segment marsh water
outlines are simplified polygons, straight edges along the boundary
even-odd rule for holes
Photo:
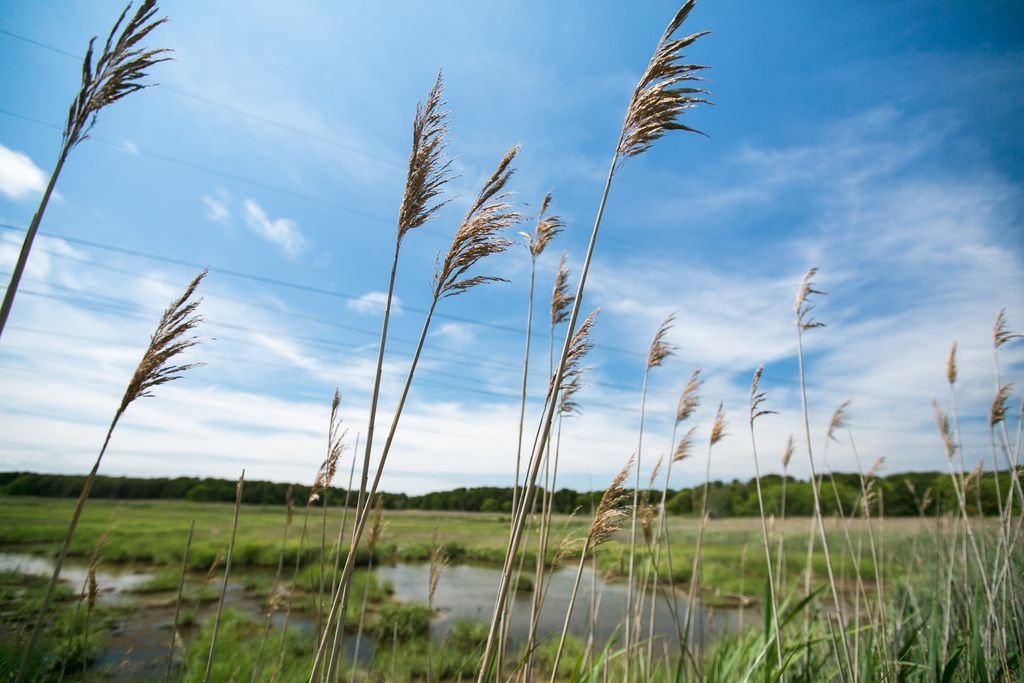
[[[163,675],[173,621],[175,592],[139,593],[132,591],[153,578],[152,567],[141,565],[101,565],[97,572],[101,603],[120,608],[113,631],[93,666],[109,671],[122,670],[111,681],[132,681]],[[488,622],[493,611],[500,569],[469,565],[448,566],[441,578],[433,600],[437,613],[431,625],[431,637],[436,641],[443,640],[458,619]],[[593,639],[598,649],[621,633],[627,590],[625,582],[606,582],[588,566],[584,570],[570,624],[570,632],[584,641],[591,635],[590,612],[594,607]],[[691,637],[698,649],[747,623],[757,623],[756,608],[709,608],[694,604]],[[563,567],[546,578],[547,591],[539,620],[538,636],[555,635],[561,631],[577,569]],[[427,602],[429,565],[400,563],[374,568],[379,581],[391,584],[394,599],[400,602]],[[655,602],[653,630],[657,652],[676,653],[679,647],[673,610],[677,608],[680,624],[685,621],[687,598],[678,590],[674,602],[668,592],[660,591]],[[244,568],[232,570],[224,605],[261,620],[264,616],[264,599],[245,590],[246,583],[260,573],[273,574],[265,569]],[[49,558],[19,553],[0,553],[0,571],[42,575],[52,574],[53,564]],[[513,647],[525,643],[534,591],[518,591],[515,596],[509,637]],[[356,637],[347,637],[343,645],[346,656],[367,664],[374,656],[375,642],[364,634],[355,653]],[[86,564],[69,559],[62,571],[62,579],[75,591],[81,591],[86,578]],[[289,628],[313,631],[313,615],[292,612]],[[199,620],[216,609],[215,601],[198,607]],[[650,604],[646,605],[641,621],[645,634],[650,624]],[[190,586],[204,579],[196,574],[188,579]],[[193,627],[182,631],[186,640],[195,634]],[[283,615],[274,615],[279,624]]]

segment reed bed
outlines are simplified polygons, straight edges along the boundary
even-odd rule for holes
[[[885,546],[885,499],[875,477],[881,462],[863,471],[845,404],[833,414],[822,449],[815,452],[803,344],[822,323],[812,315],[821,292],[812,267],[797,287],[794,314],[801,410],[814,506],[806,535],[786,519],[786,474],[795,449],[792,436],[781,460],[784,475],[778,519],[766,504],[756,426],[774,413],[761,386],[763,365],[754,370],[746,415],[757,495],[760,552],[741,555],[738,603],[742,609],[760,600],[761,622],[709,645],[698,627],[703,598],[713,597],[705,575],[714,449],[730,432],[722,403],[707,435],[692,428],[678,435],[701,401],[703,374],[693,369],[674,412],[667,456],[645,471],[645,424],[649,375],[673,354],[671,315],[656,330],[643,364],[636,449],[593,508],[557,529],[553,505],[563,421],[582,408],[579,394],[598,310],[580,320],[588,275],[611,185],[628,160],[641,155],[672,131],[695,132],[682,115],[710,103],[700,75],[706,66],[688,63],[683,55],[708,32],[677,36],[696,4],[688,0],[670,20],[629,100],[574,289],[563,254],[552,285],[548,376],[531,442],[527,419],[537,260],[564,226],[545,195],[532,233],[523,233],[531,264],[516,444],[506,450],[513,483],[493,610],[486,623],[457,627],[440,648],[429,637],[438,586],[453,560],[436,526],[430,544],[425,606],[387,604],[369,571],[357,575],[356,567],[379,565],[384,525],[380,485],[436,309],[445,301],[501,279],[484,273],[492,258],[514,246],[507,233],[525,220],[508,189],[519,147],[510,147],[480,189],[436,265],[429,309],[382,445],[376,431],[381,382],[403,240],[438,216],[452,172],[448,149],[449,115],[440,73],[413,116],[410,157],[399,210],[365,437],[352,454],[348,487],[355,497],[330,509],[328,496],[344,454],[340,391],[331,399],[326,455],[313,481],[293,557],[288,552],[294,509],[290,493],[281,524],[280,551],[261,620],[249,622],[224,607],[242,514],[244,475],[239,479],[216,611],[176,661],[181,608],[193,544],[192,528],[183,549],[164,680],[383,680],[716,681],[1019,680],[1024,670],[1024,562],[1019,543],[1024,521],[1024,494],[1020,480],[1020,417],[1011,408],[1012,386],[1001,376],[1000,349],[1018,338],[1001,310],[992,329],[995,396],[989,409],[990,457],[979,466],[994,476],[998,513],[992,521],[971,513],[971,496],[977,498],[983,470],[967,471],[960,434],[955,341],[946,362],[950,407],[933,406],[957,509],[923,525],[907,547]],[[85,623],[60,630],[53,598],[66,554],[113,431],[130,404],[193,367],[175,359],[194,345],[199,275],[165,312],[129,385],[75,508],[16,669],[2,674],[16,682],[40,677],[39,648],[81,633],[87,646],[99,587],[92,567],[83,592]],[[137,47],[163,20],[154,20],[155,2],[146,0],[117,36],[128,10],[120,16],[95,66],[90,43],[79,93],[69,114],[61,155],[22,252],[26,254],[68,151],[87,137],[98,110],[140,88],[148,68],[167,59],[164,51]],[[568,633],[588,561],[594,575],[585,621],[596,624],[602,598],[593,589],[598,568],[612,568],[627,585],[621,631],[605,644],[577,641]],[[674,466],[691,460],[700,443],[708,445],[692,543],[674,559],[667,501]],[[574,581],[559,635],[540,633],[539,619],[553,572],[568,558],[576,559]],[[857,503],[845,510],[828,459],[828,445],[845,435],[857,461]],[[528,637],[518,652],[509,641],[514,588],[526,580],[531,535],[535,533]],[[798,540],[809,548],[802,583],[786,580]],[[673,618],[672,650],[655,630],[655,611],[662,602]],[[290,616],[300,609],[313,615],[312,633],[289,631]],[[372,632],[377,647],[371,663],[358,660],[359,643]],[[833,519],[823,514],[826,476],[838,509]],[[609,540],[625,536],[618,560],[608,557]],[[204,586],[215,578],[219,559],[212,564]],[[355,633],[355,656],[343,645]],[[20,267],[7,293],[13,301]]]

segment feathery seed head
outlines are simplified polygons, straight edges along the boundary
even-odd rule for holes
[[[691,428],[678,443],[673,453],[672,462],[677,462],[689,457],[692,445],[692,441],[696,431],[696,428]]]
[[[93,65],[93,48],[96,38],[91,39],[82,66],[82,79],[80,91],[71,105],[63,132],[63,145],[65,153],[87,138],[95,122],[96,116],[102,108],[119,100],[129,94],[147,87],[143,81],[146,77],[148,69],[158,63],[170,60],[167,49],[146,50],[137,46],[153,30],[165,22],[167,18],[153,19],[157,9],[156,0],[144,0],[115,41],[115,35],[126,17],[131,5],[126,6],[109,34],[99,59]]]
[[[452,160],[444,160],[447,147],[448,113],[444,108],[442,75],[440,71],[425,103],[417,104],[412,133],[412,148],[409,159],[406,184],[399,212],[397,238],[399,244],[406,233],[425,224],[448,201],[437,201],[445,184],[451,179],[450,168]]]
[[[582,362],[587,353],[593,348],[593,343],[590,338],[591,333],[600,309],[598,308],[592,311],[576,331],[570,343],[570,347],[562,377],[560,391],[565,391],[572,383],[574,379],[582,375],[586,368],[582,367]],[[549,391],[554,382],[555,375],[552,375],[549,385]]]
[[[661,365],[666,358],[674,354],[676,347],[665,341],[665,337],[674,324],[674,314],[670,314],[661,324],[656,332],[649,349],[646,368],[650,369]]]
[[[828,439],[839,442],[835,435],[836,431],[847,426],[846,412],[852,401],[847,400],[838,407],[833,414],[830,420],[828,431]]]
[[[815,289],[813,279],[817,273],[817,267],[812,267],[805,275],[798,290],[794,306],[797,317],[797,322],[800,330],[807,330],[819,327],[824,327],[824,323],[816,322],[811,315],[814,306],[809,301],[810,295],[826,295],[825,292]]]
[[[937,401],[933,400],[933,408],[937,425],[945,448],[947,459],[951,459],[955,453],[956,447],[951,428],[948,416],[940,407]]]
[[[651,472],[649,479],[649,483],[648,488],[653,488],[659,471],[663,463],[664,455],[660,455],[654,467]]]
[[[644,73],[635,89],[628,107],[617,151],[619,159],[617,169],[626,158],[641,154],[669,130],[680,130],[704,134],[678,121],[686,110],[711,102],[702,96],[707,94],[707,90],[688,84],[703,81],[697,74],[708,67],[685,63],[682,51],[709,32],[703,31],[678,39],[671,38],[683,23],[695,5],[695,0],[687,0],[668,25]]]
[[[207,271],[203,270],[188,286],[185,291],[163,314],[147,348],[128,385],[115,418],[119,418],[136,398],[151,396],[155,387],[177,379],[187,370],[197,367],[199,363],[171,365],[170,361],[183,352],[199,343],[199,338],[187,336],[203,319],[195,313],[200,301],[189,301]]]
[[[677,424],[689,418],[699,405],[700,401],[698,392],[702,383],[700,376],[700,368],[693,371],[681,395],[677,406],[676,419]]]
[[[99,589],[96,574],[96,564],[90,564],[87,576],[87,589],[86,598],[87,610],[90,611],[94,608],[98,598]]]
[[[776,411],[760,409],[765,399],[765,392],[758,392],[760,380],[764,369],[763,363],[756,369],[754,373],[750,390],[749,409],[749,420],[751,424],[759,417],[770,414],[777,414]]]
[[[784,470],[787,468],[794,452],[794,439],[791,434],[788,438],[786,447],[780,459]]]
[[[866,478],[874,478],[883,466],[886,458],[883,456],[877,458],[866,473]]]
[[[955,384],[957,377],[957,364],[956,359],[957,343],[955,340],[952,344],[946,360],[946,374],[948,383],[951,385]]]
[[[568,319],[575,296],[569,293],[568,284],[569,272],[567,264],[567,252],[562,252],[554,284],[551,305],[551,323],[552,327]]]
[[[713,446],[719,442],[726,434],[726,426],[724,410],[724,404],[720,402],[714,421],[711,433],[710,441],[710,445]]]
[[[438,534],[438,528],[436,525],[433,530],[429,562],[428,581],[428,606],[432,611],[434,597],[440,580],[443,573],[450,563],[450,557],[442,548],[439,543]]]
[[[543,201],[533,236],[524,233],[531,256],[535,260],[545,249],[552,239],[564,229],[565,225],[563,220],[557,216],[544,216],[551,203],[551,193],[547,193]]]
[[[501,231],[508,229],[521,222],[523,215],[512,210],[512,205],[507,201],[509,194],[502,191],[513,172],[511,164],[519,150],[518,144],[509,150],[479,193],[476,200],[459,227],[446,256],[436,264],[434,278],[434,299],[459,295],[480,284],[505,280],[499,277],[483,276],[463,277],[479,260],[506,250],[513,243],[500,235]]]
[[[994,397],[990,410],[989,417],[989,425],[990,429],[994,427],[1005,420],[1006,414],[1006,404],[1012,392],[1012,383],[1008,383],[1001,386]]]
[[[999,311],[993,329],[993,339],[994,347],[998,349],[1008,342],[1014,339],[1021,338],[1022,335],[1009,332],[1007,325],[1006,312],[1005,307]]]
[[[569,382],[565,384],[559,398],[559,414],[563,416],[567,416],[581,413],[578,402],[574,398],[582,385],[580,381],[582,373],[571,378]]]
[[[592,549],[606,542],[621,526],[622,521],[626,514],[623,508],[623,503],[627,496],[624,484],[632,468],[635,456],[631,455],[602,496],[587,535],[586,547]]]

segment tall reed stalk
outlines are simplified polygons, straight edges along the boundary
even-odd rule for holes
[[[86,502],[115,429],[128,407],[138,398],[151,396],[156,387],[178,379],[184,372],[196,367],[195,363],[177,365],[171,364],[180,354],[199,343],[199,339],[189,335],[202,319],[196,312],[199,302],[190,300],[200,282],[206,274],[205,270],[190,282],[182,295],[167,308],[161,317],[139,364],[136,368],[110,424],[98,456],[84,482],[64,538],[27,644],[23,651],[14,683],[22,682],[30,654],[34,651],[43,627],[64,562]]]
[[[668,357],[674,354],[675,347],[666,341],[667,334],[673,325],[674,314],[670,314],[658,327],[650,345],[644,370],[641,394],[637,452],[636,453],[635,484],[633,490],[633,501],[631,511],[631,521],[629,563],[627,585],[627,593],[624,624],[625,638],[625,679],[629,681],[634,638],[639,636],[638,620],[633,613],[634,597],[633,597],[639,499],[644,423],[648,383],[651,369],[661,366]]]
[[[594,551],[622,527],[622,521],[626,514],[622,507],[629,494],[623,487],[634,463],[634,457],[631,456],[603,494],[583,545],[573,586],[551,672],[551,682],[555,681],[571,618],[587,554]]]
[[[805,275],[798,290],[794,306],[798,348],[798,362],[799,380],[804,427],[811,477],[811,485],[814,504],[814,516],[819,529],[828,577],[834,604],[840,627],[839,629],[846,671],[853,671],[854,667],[850,657],[850,650],[846,632],[846,621],[835,578],[820,502],[820,482],[815,468],[809,423],[803,352],[803,332],[824,326],[824,323],[814,320],[811,314],[813,306],[808,299],[813,295],[823,295],[824,292],[814,289],[813,279],[817,272],[817,268],[811,268]]]
[[[70,106],[56,163],[26,234],[0,309],[0,337],[5,327],[35,238],[59,176],[72,149],[88,138],[100,110],[130,94],[147,87],[143,82],[150,67],[170,59],[167,49],[146,50],[139,47],[140,43],[153,30],[165,22],[166,18],[154,19],[157,9],[156,0],[144,0],[119,35],[115,38],[131,7],[126,6],[111,30],[97,61],[93,62],[93,46],[97,37],[91,38],[82,66],[80,90]]]
[[[528,510],[532,504],[532,489],[539,470],[543,448],[551,429],[557,404],[557,394],[563,384],[562,380],[568,362],[586,282],[602,218],[614,175],[626,158],[642,154],[669,130],[698,131],[679,122],[679,118],[687,110],[707,101],[702,95],[707,91],[701,88],[690,87],[688,83],[703,80],[697,75],[705,66],[683,63],[682,51],[708,32],[699,32],[681,39],[671,39],[695,7],[695,0],[687,0],[667,26],[643,75],[632,95],[607,176],[583,263],[565,338],[553,378],[545,411],[539,425],[524,487],[525,493],[515,514],[516,520],[508,547],[478,677],[480,683],[490,674],[498,628],[509,588],[515,558],[518,552]]]
[[[501,234],[522,221],[522,215],[514,211],[508,200],[510,196],[504,189],[513,172],[511,165],[519,150],[517,145],[507,151],[494,172],[486,182],[457,230],[448,252],[435,269],[432,298],[403,388],[371,486],[367,491],[366,501],[358,512],[348,555],[342,574],[341,587],[329,613],[327,623],[331,625],[336,617],[344,624],[348,603],[348,594],[356,550],[369,516],[369,502],[377,492],[402,413],[437,305],[443,299],[463,294],[480,285],[504,280],[498,277],[481,275],[469,275],[469,271],[482,259],[504,251],[513,244]],[[309,680],[314,681],[325,650],[327,640],[326,635],[320,639]]]
[[[213,670],[217,642],[220,623],[223,611],[233,558],[233,554],[237,535],[244,481],[245,471],[243,470],[236,486],[236,495],[233,516],[232,530],[225,562],[225,569],[214,622],[212,632],[209,653],[206,668],[203,679],[203,683],[209,683]]]
[[[172,619],[170,644],[169,645],[167,657],[167,666],[165,676],[165,683],[170,683],[173,667],[174,650],[179,638],[178,629],[180,611],[186,576],[187,576],[189,558],[195,525],[195,520],[191,521],[183,556],[182,564],[175,604],[174,615]]]
[[[760,471],[755,433],[755,421],[760,417],[777,413],[762,407],[765,400],[765,393],[759,390],[759,385],[764,368],[762,364],[756,370],[753,376],[749,396],[748,422],[750,431],[752,452],[754,457],[756,489],[762,533],[762,537],[768,580],[772,623],[776,647],[777,663],[781,674],[783,664],[783,652],[778,601],[772,569],[772,562]]]

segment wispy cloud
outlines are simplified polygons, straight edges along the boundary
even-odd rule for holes
[[[292,219],[284,218],[271,219],[260,205],[248,198],[244,203],[246,225],[263,238],[279,247],[289,259],[295,260],[306,248],[306,242],[296,222]]]
[[[46,186],[47,176],[27,155],[0,145],[0,193],[13,200],[19,200],[31,198],[42,194]]]
[[[362,314],[376,314],[383,313],[387,302],[387,292],[372,291],[366,293],[357,299],[351,300],[346,304],[346,309]],[[399,314],[402,310],[401,301],[397,296],[393,296],[392,301],[391,314]]]
[[[222,193],[216,196],[210,195],[205,195],[201,198],[203,206],[203,213],[205,218],[211,222],[223,225],[229,225],[232,220],[232,216],[231,211],[228,205],[228,197]]]

